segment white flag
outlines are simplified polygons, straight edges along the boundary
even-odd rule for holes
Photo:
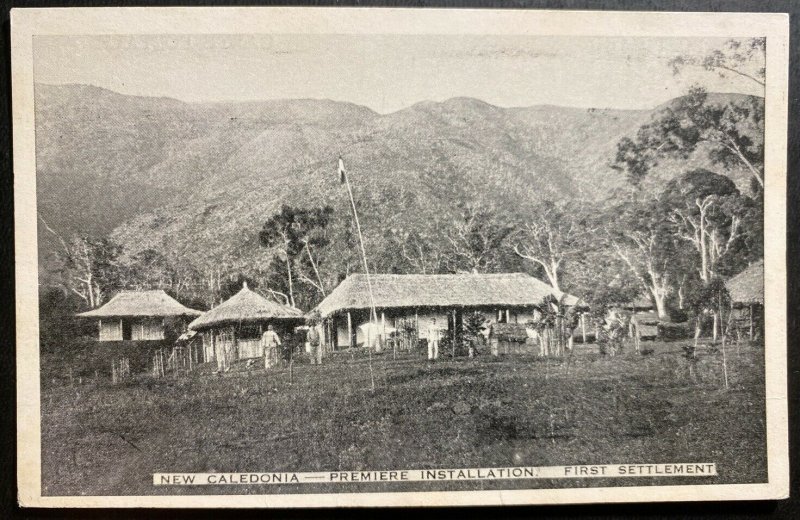
[[[344,184],[346,179],[345,176],[346,175],[342,157],[340,155],[338,164],[339,164],[338,168],[340,183]]]

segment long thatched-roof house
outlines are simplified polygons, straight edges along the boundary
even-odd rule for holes
[[[370,321],[371,307],[370,286],[379,323],[400,330],[410,322],[419,338],[426,338],[426,333],[432,326],[454,332],[462,327],[463,317],[467,312],[482,312],[489,323],[525,323],[536,318],[537,310],[546,296],[554,296],[566,305],[575,306],[581,302],[577,297],[557,291],[542,281],[523,273],[499,274],[411,274],[379,274],[375,275],[353,274],[340,283],[316,308],[325,322],[325,341],[335,349],[363,344],[369,340],[364,334],[361,325]]]
[[[726,286],[734,306],[737,310],[737,323],[739,330],[745,330],[751,341],[759,335],[763,336],[764,289],[764,265],[763,260],[759,260],[726,282]]]
[[[99,341],[140,341],[163,340],[169,319],[175,321],[177,328],[185,328],[187,319],[203,314],[200,311],[186,307],[161,290],[148,290],[144,291],[122,291],[99,308],[78,314],[79,317],[98,319]]]
[[[260,340],[263,333],[270,324],[280,335],[289,332],[293,327],[303,323],[304,315],[299,309],[273,302],[254,292],[244,283],[242,289],[234,296],[204,314],[189,324],[189,329],[202,333],[205,357],[206,361],[216,360],[220,368],[226,368],[236,359],[252,358],[261,356]]]

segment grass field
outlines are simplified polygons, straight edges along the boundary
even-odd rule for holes
[[[375,391],[370,390],[370,371],[366,358],[341,355],[324,366],[295,365],[289,385],[289,371],[240,370],[220,376],[210,373],[210,367],[180,378],[153,379],[146,375],[118,386],[103,382],[44,387],[42,395],[42,478],[44,495],[93,495],[387,491],[565,487],[765,482],[767,477],[763,348],[756,346],[727,347],[730,389],[724,389],[721,352],[701,350],[692,370],[677,343],[643,343],[655,352],[645,356],[630,353],[608,358],[578,347],[570,361],[519,357],[440,360],[432,364],[408,354],[393,361],[391,354],[373,356]],[[153,487],[153,472],[307,471],[426,468],[490,467],[659,462],[717,462],[718,477],[446,482],[432,483],[352,484],[334,488],[330,484],[176,487]]]

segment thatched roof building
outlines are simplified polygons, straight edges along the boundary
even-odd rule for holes
[[[99,341],[153,341],[165,339],[165,332],[168,320],[176,323],[178,329],[185,327],[185,319],[200,316],[202,312],[184,306],[161,290],[149,290],[145,291],[121,291],[104,305],[95,309],[77,315],[81,317],[98,319]]]
[[[646,293],[642,293],[630,301],[616,305],[621,308],[630,310],[635,311],[640,311],[652,309],[655,307],[650,296]]]
[[[203,312],[184,306],[161,290],[149,290],[145,291],[123,291],[119,293],[101,307],[80,314],[77,316],[95,318],[156,317],[200,316]]]
[[[291,332],[294,327],[305,321],[302,310],[273,302],[250,290],[245,282],[242,289],[234,296],[204,314],[188,325],[190,330],[202,332],[204,359],[208,361],[216,360],[219,370],[226,370],[235,360],[259,357],[263,355],[260,341],[263,334],[271,324],[279,335],[283,336]]]
[[[245,283],[238,293],[218,306],[210,310],[189,324],[189,330],[201,330],[228,325],[239,325],[245,323],[263,323],[273,320],[303,320],[303,312],[299,309],[276,303],[268,300],[262,296],[250,290]]]
[[[407,328],[410,323],[418,339],[427,339],[428,331],[437,328],[447,328],[449,334],[457,335],[457,331],[462,329],[465,312],[481,312],[490,322],[523,323],[536,319],[538,310],[546,297],[552,296],[570,306],[581,305],[579,298],[555,290],[547,284],[525,273],[505,273],[501,274],[409,274],[379,274],[369,276],[378,320],[382,328],[386,325],[398,330]],[[324,320],[325,342],[336,348],[355,346],[367,343],[368,338],[363,334],[360,325],[370,321],[372,303],[367,278],[365,274],[353,274],[340,283],[316,308]]]
[[[734,303],[742,305],[749,305],[754,304],[763,305],[764,301],[764,267],[763,260],[760,260],[727,281],[726,286]]]
[[[421,275],[381,274],[369,276],[376,308],[455,308],[478,307],[526,307],[539,305],[546,296],[552,295],[560,300],[564,297],[565,304],[574,306],[580,303],[579,298],[555,290],[544,282],[524,273],[503,274],[447,274]],[[324,318],[341,311],[370,309],[371,305],[367,279],[364,274],[351,274],[316,307]]]
[[[525,342],[528,338],[527,328],[525,324],[513,323],[496,323],[491,326],[489,339],[496,339],[500,341],[521,342]]]

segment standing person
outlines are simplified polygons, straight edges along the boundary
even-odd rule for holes
[[[433,318],[429,326],[427,331],[428,345],[428,360],[434,360],[438,359],[438,350],[440,335],[440,330],[436,324],[436,320],[437,319]]]
[[[320,337],[317,327],[319,322],[319,314],[315,312],[309,316],[309,327],[307,335],[307,340],[310,346],[310,350],[311,364],[322,364],[322,351]]]
[[[275,332],[272,324],[270,324],[267,331],[262,335],[261,342],[261,347],[263,351],[265,364],[265,369],[271,368],[277,365],[278,357],[278,348],[281,344],[281,340],[277,333]]]

